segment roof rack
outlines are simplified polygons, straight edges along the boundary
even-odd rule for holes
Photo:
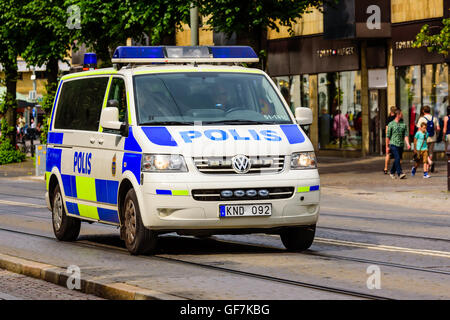
[[[246,63],[258,62],[259,58],[251,47],[247,46],[118,46],[115,51],[112,58],[112,63],[146,64],[155,63]]]

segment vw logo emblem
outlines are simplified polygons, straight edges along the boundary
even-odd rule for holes
[[[246,173],[250,170],[251,166],[251,164],[250,160],[247,156],[243,155],[236,155],[231,159],[232,165],[233,168],[236,173],[242,174]]]

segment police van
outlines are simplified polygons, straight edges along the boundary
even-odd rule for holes
[[[69,74],[62,77],[58,86],[49,126],[46,165],[46,203],[52,214],[53,227],[56,238],[63,241],[75,241],[79,234],[81,221],[104,223],[120,227],[120,236],[131,254],[155,253],[158,235],[175,232],[181,235],[206,236],[218,234],[262,233],[279,234],[287,250],[306,250],[313,242],[319,213],[320,183],[313,146],[301,126],[312,124],[312,111],[307,108],[297,108],[294,115],[271,79],[262,70],[245,67],[246,63],[258,62],[257,54],[248,46],[214,46],[178,47],[174,46],[134,47],[117,47],[112,60],[114,67]]]

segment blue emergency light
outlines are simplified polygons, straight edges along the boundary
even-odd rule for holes
[[[87,70],[94,69],[97,67],[97,57],[95,53],[85,53],[84,56],[83,70]]]
[[[139,63],[189,63],[204,62],[202,63],[227,62],[233,63],[242,62],[259,62],[258,57],[252,48],[248,46],[140,46],[120,46],[114,52],[112,60],[113,63],[130,63],[134,64]]]

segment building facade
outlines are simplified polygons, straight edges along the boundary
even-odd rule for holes
[[[408,124],[409,136],[413,137],[421,106],[430,105],[434,116],[442,123],[448,107],[448,65],[442,55],[430,53],[424,48],[413,48],[412,43],[423,25],[428,24],[432,30],[439,30],[443,18],[449,17],[450,0],[341,0],[341,6],[337,14],[350,15],[351,25],[339,25],[339,19],[333,20],[336,13],[313,9],[293,26],[293,33],[281,26],[279,32],[268,30],[268,56],[267,71],[280,89],[293,110],[297,107],[309,107],[313,110],[314,122],[308,130],[317,154],[356,157],[372,154],[383,154],[385,150],[385,129],[389,106],[397,106],[403,110],[404,121]],[[214,45],[214,36],[212,32],[200,30],[200,44]],[[189,26],[177,34],[177,45],[189,45]],[[441,132],[435,149],[443,155],[444,145]]]

